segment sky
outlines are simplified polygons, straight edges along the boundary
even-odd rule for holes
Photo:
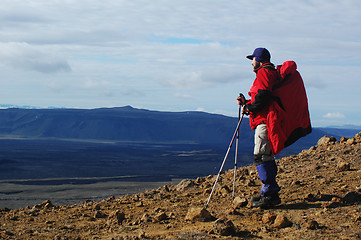
[[[361,126],[361,96],[360,92],[361,64],[361,0],[301,0],[297,1],[275,0],[259,1],[201,0],[50,0],[0,0],[0,70],[1,74],[0,103],[18,106],[77,108],[119,107],[129,105],[134,107],[160,111],[202,111],[237,117],[238,109],[236,98],[240,92],[246,95],[255,78],[251,61],[245,58],[257,47],[265,47],[271,52],[273,64],[279,65],[288,60],[295,61],[304,81],[308,97],[312,125],[317,127],[345,125],[349,124]]]

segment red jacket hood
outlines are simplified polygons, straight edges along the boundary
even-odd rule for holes
[[[277,69],[282,78],[286,77],[289,74],[295,73],[297,70],[297,66],[295,62],[293,61],[287,61],[282,64],[284,65],[281,65],[277,66]]]

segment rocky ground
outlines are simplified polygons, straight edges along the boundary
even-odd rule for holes
[[[235,199],[232,199],[233,171],[229,170],[222,175],[218,183],[218,187],[207,208],[204,208],[216,176],[210,176],[193,180],[187,179],[176,185],[166,185],[160,188],[133,195],[113,197],[100,201],[86,201],[78,204],[65,206],[54,206],[50,200],[27,208],[12,210],[4,208],[0,210],[0,239],[112,239],[116,240],[129,239],[285,239],[361,239],[361,133],[350,139],[343,138],[339,141],[331,137],[321,138],[317,145],[294,156],[285,157],[277,161],[279,168],[278,182],[282,188],[281,192],[282,204],[272,209],[251,208],[248,198],[258,193],[261,184],[258,179],[255,166],[238,168],[237,173]]]

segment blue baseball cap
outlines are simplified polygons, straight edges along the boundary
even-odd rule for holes
[[[269,51],[265,48],[256,48],[253,53],[252,55],[248,55],[247,58],[251,60],[253,60],[254,56],[255,57],[257,58],[255,60],[259,62],[270,62],[271,55],[270,55]]]

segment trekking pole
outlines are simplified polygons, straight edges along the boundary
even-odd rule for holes
[[[235,185],[236,177],[237,163],[238,153],[239,137],[239,129],[238,127],[236,139],[235,153],[235,157],[234,172],[233,184],[232,199],[234,199],[235,195]],[[238,117],[238,121],[240,121],[241,107],[241,105],[239,105]],[[242,117],[243,119],[243,115],[242,113]]]
[[[239,119],[236,129],[234,133],[231,141],[227,150],[226,154],[222,163],[219,171],[215,181],[209,197],[205,206],[205,208],[207,208],[211,198],[215,189],[219,178],[222,171],[227,158],[234,141],[234,140],[236,136],[243,118],[243,114],[242,113],[242,118]]]

